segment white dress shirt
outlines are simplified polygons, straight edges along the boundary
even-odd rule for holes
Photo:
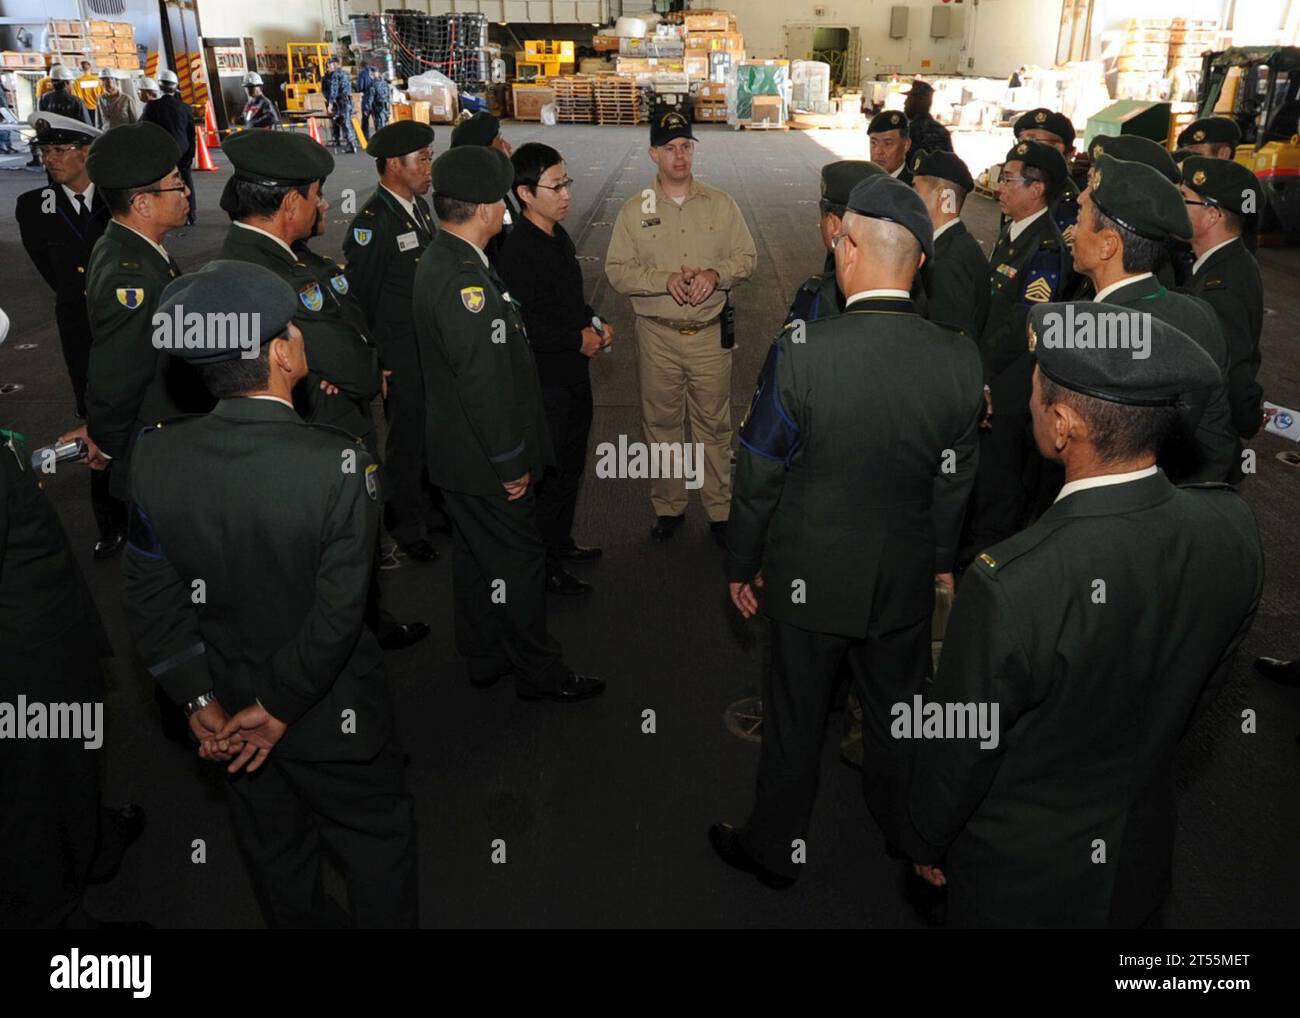
[[[1039,218],[1048,212],[1046,207],[1023,219],[1013,222],[1009,228],[1009,235],[1012,242],[1016,241],[1021,233],[1023,233],[1025,229]]]
[[[1144,279],[1153,278],[1154,274],[1150,272],[1146,272],[1126,277],[1105,287],[1093,298],[1094,302],[1102,302],[1112,292],[1131,283]]]
[[[1059,501],[1076,492],[1093,488],[1128,483],[1152,476],[1157,472],[1157,466],[1153,465],[1141,470],[1115,474],[1100,475],[1066,483],[1061,489],[1055,501]]]

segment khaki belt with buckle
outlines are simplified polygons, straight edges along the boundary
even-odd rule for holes
[[[657,317],[647,316],[649,320],[674,330],[683,335],[694,335],[706,329],[720,321],[720,316],[703,323],[684,323],[679,320],[673,320]]]

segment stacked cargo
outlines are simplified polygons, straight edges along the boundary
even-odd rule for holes
[[[724,81],[727,73],[745,59],[744,40],[734,15],[725,11],[695,11],[685,14],[683,21],[685,52],[684,64],[687,75],[691,80],[705,80],[720,83]]]
[[[1218,19],[1198,19],[1174,18],[1169,36],[1168,68],[1167,73],[1171,78],[1180,73],[1199,72],[1202,65],[1202,56],[1206,51],[1215,49],[1218,30]]]
[[[725,123],[727,119],[726,84],[710,82],[703,82],[698,85],[694,107],[694,119],[698,122],[708,122]]]
[[[94,61],[85,25],[82,21],[51,20],[49,24],[48,40],[50,63],[57,62],[77,72],[82,60]]]
[[[1159,100],[1168,96],[1167,68],[1169,60],[1171,20],[1162,18],[1133,18],[1127,22],[1125,41],[1117,60],[1116,98]]]

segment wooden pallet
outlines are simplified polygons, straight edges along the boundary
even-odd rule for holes
[[[789,125],[785,123],[755,122],[751,121],[738,121],[734,128],[737,130],[743,129],[748,130],[769,130],[789,131]]]

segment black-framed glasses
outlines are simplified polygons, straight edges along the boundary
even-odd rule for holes
[[[183,192],[189,189],[183,184],[177,187],[140,189],[135,195],[146,194],[160,194],[176,192]]]
[[[537,187],[551,190],[556,192],[567,191],[571,193],[572,187],[575,181],[571,178],[566,178],[556,185],[550,185],[538,184]]]
[[[1211,202],[1193,200],[1189,199],[1185,199],[1185,205],[1192,206],[1216,207],[1215,203]]]
[[[38,143],[37,147],[43,155],[48,155],[52,154],[61,155],[65,155],[83,149],[87,145],[80,143]]]

